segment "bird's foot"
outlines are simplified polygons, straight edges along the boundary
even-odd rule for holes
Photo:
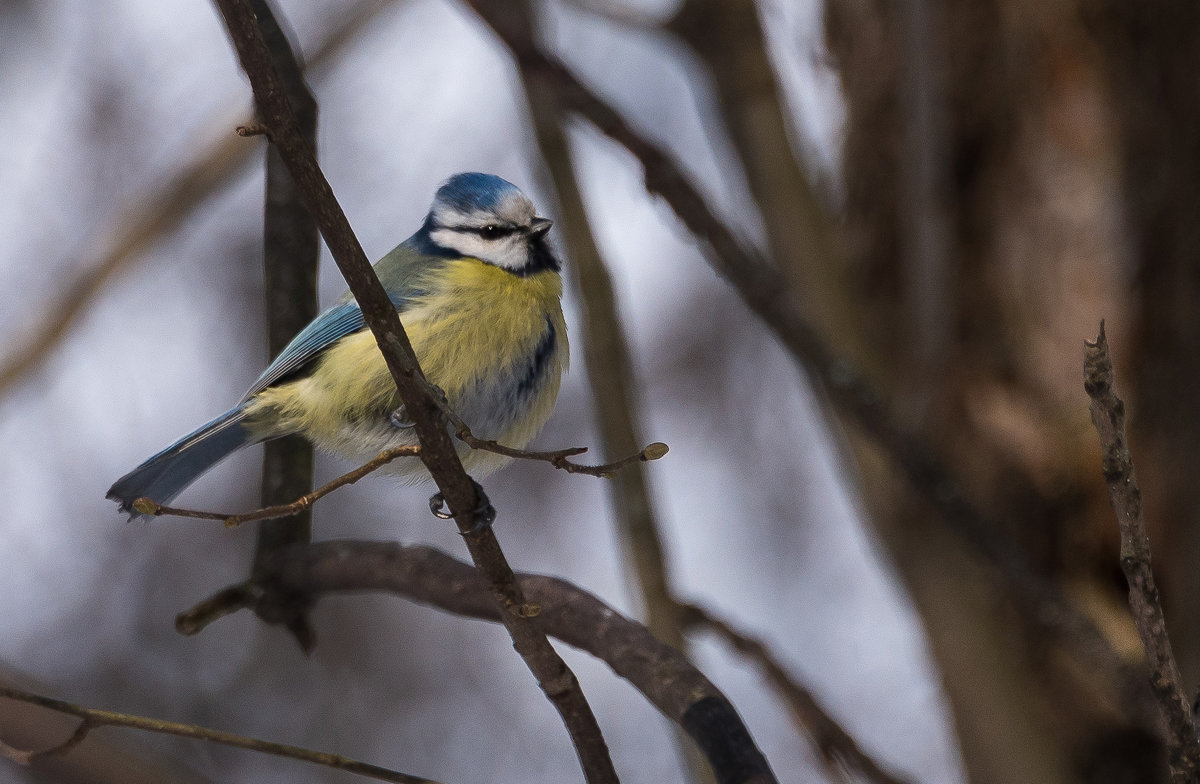
[[[475,534],[491,527],[496,517],[496,511],[481,486],[472,480],[475,487],[479,503],[472,513],[475,525],[466,533]],[[429,507],[432,514],[440,519],[451,519],[454,515],[446,508],[445,499],[441,492],[437,492],[429,498]]]

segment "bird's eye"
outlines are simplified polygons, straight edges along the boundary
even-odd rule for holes
[[[513,230],[509,227],[492,224],[481,227],[478,231],[479,235],[486,240],[494,240],[511,234]]]

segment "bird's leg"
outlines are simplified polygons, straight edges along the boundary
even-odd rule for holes
[[[490,502],[481,485],[473,480],[479,502],[472,514],[476,523],[468,533],[477,533],[491,526],[496,517],[496,511]],[[429,498],[429,507],[432,514],[440,519],[450,519],[454,516],[445,507],[445,498],[441,492],[437,492]]]

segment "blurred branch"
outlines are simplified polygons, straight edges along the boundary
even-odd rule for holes
[[[690,629],[707,629],[722,637],[738,652],[757,662],[773,687],[786,701],[793,717],[800,729],[811,737],[826,762],[836,761],[855,771],[874,784],[907,784],[882,769],[870,756],[863,752],[854,739],[820,704],[809,690],[790,676],[782,665],[763,643],[737,630],[702,607],[692,604],[682,604],[680,608],[683,624]]]
[[[64,754],[84,739],[91,730],[104,726],[126,727],[156,733],[202,740],[277,756],[299,760],[379,780],[404,784],[438,784],[431,780],[402,773],[337,755],[314,751],[300,747],[266,741],[194,725],[184,724],[117,712],[94,709],[0,685],[0,697],[38,706],[53,711],[77,717],[81,720],[79,727],[66,740],[49,748],[36,751],[22,751],[0,744],[0,753],[23,765],[30,765],[38,758],[54,754]]]
[[[862,365],[869,366],[872,356],[863,336],[861,323],[843,278],[845,264],[834,223],[793,146],[782,91],[769,56],[756,1],[752,0],[686,0],[665,27],[699,56],[711,76],[719,111],[742,166],[754,201],[765,222],[770,258],[788,277],[793,290],[826,340]]]
[[[901,296],[906,306],[911,354],[917,365],[910,370],[918,398],[914,400],[918,418],[929,415],[935,403],[931,379],[944,377],[954,320],[951,277],[957,268],[950,261],[950,218],[944,206],[950,176],[947,150],[951,147],[943,110],[943,66],[940,37],[944,27],[940,5],[926,0],[902,0],[899,13],[903,45],[901,77],[902,95],[898,110],[901,114],[899,200],[904,258]]]
[[[701,748],[715,770],[720,784],[769,784],[776,779],[729,700],[681,652],[657,639],[646,627],[617,613],[591,594],[566,581],[552,577],[523,574],[517,578],[530,603],[526,611],[535,615],[540,626],[549,634],[604,661],[618,675],[631,683],[670,720],[682,726]],[[277,554],[274,579],[294,591],[315,598],[333,592],[385,591],[449,612],[496,622],[503,615],[471,567],[433,548],[381,542],[329,541],[295,547]]]
[[[317,287],[320,238],[316,224],[308,212],[297,188],[275,148],[267,144],[264,220],[264,281],[269,357],[276,357],[300,330],[316,317],[318,310]],[[288,504],[291,499],[306,499],[313,482],[313,445],[302,437],[294,435],[264,443],[260,503],[261,507],[287,506],[286,518],[262,520],[257,532],[252,574],[259,576],[263,559],[274,549],[291,544],[311,541],[311,510],[308,504]],[[296,115],[298,129],[311,148],[316,150],[318,106],[304,78],[302,65],[288,37],[272,13],[270,0],[250,0],[272,58]],[[306,612],[296,611],[297,603],[285,600],[279,609],[262,608],[258,616],[265,622],[283,624],[293,635],[304,650],[310,650],[315,640]]]
[[[1200,781],[1200,746],[1192,713],[1173,652],[1152,570],[1149,537],[1143,516],[1141,494],[1125,434],[1125,405],[1114,392],[1115,375],[1102,321],[1096,342],[1085,342],[1084,378],[1086,391],[1091,399],[1090,414],[1102,444],[1102,466],[1113,510],[1117,517],[1120,531],[1120,563],[1129,585],[1129,605],[1148,660],[1151,687],[1156,695],[1169,735],[1167,744],[1172,781]]]
[[[160,238],[179,227],[207,198],[227,184],[246,167],[255,149],[223,132],[219,138],[204,146],[204,152],[187,164],[168,182],[133,200],[122,218],[113,222],[117,235],[115,240],[106,242],[98,238],[91,244],[108,248],[102,256],[84,261],[81,269],[62,287],[63,295],[57,303],[41,310],[48,314],[25,343],[10,350],[0,363],[0,397],[48,359],[113,277],[135,261]],[[314,70],[336,59],[364,28],[397,0],[370,0],[359,4],[342,18],[342,22],[319,44],[309,64],[309,70]]]
[[[481,487],[466,474],[447,429],[445,419],[421,372],[397,312],[370,265],[311,150],[297,130],[295,118],[253,14],[244,0],[216,0],[254,93],[260,117],[301,192],[378,343],[420,443],[420,455],[456,521],[481,577],[490,586],[499,612],[516,648],[566,725],[588,782],[614,782],[618,780],[601,732],[575,676],[559,656],[536,624],[518,611],[527,604],[490,525],[494,513]]]
[[[536,90],[545,92],[558,104],[560,111],[577,113],[632,153],[643,165],[648,192],[661,196],[685,225],[709,249],[708,260],[827,393],[832,404],[876,446],[906,481],[950,526],[993,565],[1025,617],[1095,667],[1100,667],[1119,688],[1126,704],[1142,715],[1142,685],[1091,621],[1084,617],[1053,583],[1035,571],[1026,554],[1006,535],[996,519],[966,498],[961,481],[924,440],[901,426],[900,421],[856,366],[836,355],[809,324],[807,315],[781,273],[753,250],[744,247],[717,217],[667,153],[638,133],[607,103],[584,85],[558,60],[521,31],[498,0],[469,0],[470,4],[514,54]]]
[[[309,509],[319,499],[346,485],[352,484],[401,456],[418,456],[421,450],[419,446],[400,446],[386,450],[357,468],[336,478],[319,488],[306,494],[291,502],[269,506],[245,513],[229,514],[177,508],[161,505],[149,498],[144,497],[136,499],[132,505],[137,514],[156,516],[168,516],[221,521],[228,527],[234,527],[249,522],[294,516]],[[269,553],[263,552],[263,558]]]
[[[565,120],[555,103],[532,83],[532,75],[517,61],[524,91],[529,101],[538,148],[552,178],[564,227],[563,236],[577,281],[584,311],[583,332],[580,342],[584,350],[595,417],[606,455],[625,454],[637,448],[636,383],[630,351],[622,329],[611,278],[592,234],[563,127]],[[662,542],[643,471],[639,467],[618,478],[613,487],[611,507],[618,521],[623,540],[634,560],[636,576],[647,612],[647,626],[659,639],[683,651],[684,644],[667,573]],[[528,3],[513,7],[513,17],[522,17],[528,36],[535,36],[534,24]]]
[[[583,348],[595,421],[606,456],[629,454],[638,446],[637,383],[610,276],[590,227],[570,153],[565,128],[568,119],[546,93],[537,89],[522,60],[517,60],[518,71],[531,112],[537,147],[553,182],[563,228],[562,234],[583,306],[582,336],[578,342]],[[626,554],[632,559],[635,581],[644,606],[647,627],[659,640],[685,653],[687,649],[669,576],[658,523],[642,466],[637,465],[615,477],[608,498]],[[683,760],[696,784],[712,781],[712,774],[683,739],[676,737]],[[531,2],[511,4],[510,16],[522,24],[524,34],[532,38],[537,34]]]

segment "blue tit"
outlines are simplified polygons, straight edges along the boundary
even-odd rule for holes
[[[376,263],[374,269],[395,305],[426,378],[444,391],[448,403],[478,436],[519,448],[526,445],[550,417],[568,361],[567,331],[561,308],[562,283],[559,263],[545,240],[552,221],[538,216],[531,201],[514,185],[491,174],[464,173],[453,176],[439,188],[422,228]],[[319,448],[361,462],[388,448],[418,443],[412,425],[393,415],[401,405],[391,375],[356,302],[347,293],[300,332],[259,377],[238,405],[160,452],[114,483],[107,495],[133,516],[132,502],[143,496],[165,505],[217,462],[245,446],[291,434],[301,434]],[[467,470],[478,476],[497,470],[509,459],[459,444],[459,453]],[[417,458],[403,458],[390,464],[390,471],[415,481],[429,476]]]

